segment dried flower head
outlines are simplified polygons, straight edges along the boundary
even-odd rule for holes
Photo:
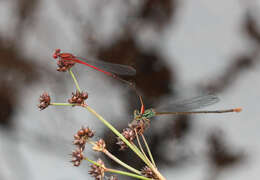
[[[151,178],[155,180],[159,180],[159,179],[148,166],[146,166],[141,170],[141,174],[148,178]]]
[[[82,104],[86,103],[84,102],[88,97],[88,93],[86,92],[79,92],[77,89],[76,93],[72,93],[72,95],[71,99],[68,100],[69,103],[74,104]]]
[[[129,125],[130,128],[134,130],[139,134],[143,134],[145,129],[146,129],[147,126],[149,126],[149,119],[142,119],[138,120],[133,120]]]
[[[58,65],[57,70],[57,71],[61,72],[65,72],[69,69],[75,65],[75,62],[62,59],[59,59],[57,62],[57,67]]]
[[[84,158],[84,157],[82,149],[76,149],[76,150],[72,152],[72,158],[71,162],[72,162],[74,166],[78,166],[82,163],[81,162]]]
[[[104,162],[100,159],[98,159],[97,162],[100,166],[96,165],[97,164],[93,164],[89,167],[91,167],[91,171],[90,169],[89,174],[97,180],[103,180],[104,176],[105,170]]]
[[[136,137],[136,135],[133,129],[129,128],[127,128],[123,129],[123,132],[121,133],[128,141],[133,142],[133,141]],[[115,144],[118,144],[120,146],[120,150],[124,150],[128,147],[118,136],[117,140],[119,141]]]
[[[57,70],[57,71],[64,72],[71,68],[73,65],[74,67],[75,62],[72,60],[76,57],[75,56],[69,53],[61,53],[61,50],[60,49],[56,49],[53,55],[54,60],[55,59],[59,58],[57,62],[58,67]]]
[[[102,152],[106,147],[105,141],[102,139],[100,139],[97,141],[96,142],[92,149],[95,151],[99,151]]]
[[[86,127],[81,127],[81,129],[74,135],[74,139],[73,144],[78,146],[80,149],[84,150],[85,146],[86,143],[88,139],[93,137],[94,136],[94,132],[89,128],[88,127],[84,128]]]
[[[134,130],[130,128],[127,128],[123,129],[122,135],[129,141],[132,142],[136,137]]]
[[[44,92],[40,97],[39,99],[40,105],[39,103],[38,108],[40,108],[40,110],[42,110],[48,107],[50,104],[51,99],[48,93]]]

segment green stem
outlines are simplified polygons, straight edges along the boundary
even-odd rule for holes
[[[100,167],[103,167],[107,173],[108,172],[115,173],[128,176],[137,178],[138,179],[148,180],[152,180],[152,179],[142,176],[127,172],[123,171],[115,170],[116,169],[111,169],[107,168],[100,164],[94,161],[89,159],[87,157],[83,158],[91,163],[96,165]]]
[[[151,152],[147,142],[143,134],[141,134],[142,138],[144,142],[149,155],[153,165],[156,167],[156,165]]]
[[[79,86],[78,82],[74,74],[71,69],[69,69],[70,75],[71,75],[73,79],[75,84],[78,91],[81,92],[81,90]]]
[[[83,159],[86,160],[93,164],[97,165],[97,166],[101,167],[103,166],[95,161],[91,160],[86,157]]]
[[[104,149],[103,152],[105,154],[110,158],[122,166],[135,173],[141,175],[141,172],[130,166],[120,160],[112,154],[106,149]]]
[[[50,103],[50,105],[57,106],[75,106],[75,104],[65,103]]]
[[[150,163],[148,164],[151,164],[150,160],[149,160],[144,151],[140,142],[138,133],[137,132],[135,128],[135,132],[137,140],[139,147],[147,161]]]
[[[147,163],[147,161],[143,155],[140,154],[142,154],[139,149],[134,147],[124,136],[107,121],[93,109],[89,106],[85,106],[87,107],[83,107],[85,108],[94,115],[115,134],[125,143],[144,161],[149,167],[150,165],[148,161]]]
[[[139,155],[142,156],[144,155],[142,153],[134,143],[132,143],[132,146],[140,151],[137,151],[141,154]]]
[[[152,180],[152,179],[142,176],[127,172],[113,169],[110,169],[106,168],[106,172],[117,173],[118,174],[125,175],[131,177],[138,178],[136,179],[148,180]]]

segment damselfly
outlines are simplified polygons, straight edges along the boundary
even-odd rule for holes
[[[239,112],[243,109],[239,108],[238,108],[219,110],[214,110],[210,111],[206,110],[198,111],[192,111],[190,110],[202,108],[216,103],[220,100],[219,99],[216,95],[208,94],[207,95],[199,96],[193,98],[180,101],[171,101],[157,108],[150,108],[145,110],[145,108],[141,97],[140,95],[141,107],[140,111],[135,109],[134,114],[134,120],[138,121],[139,120],[148,120],[153,117],[155,116],[166,115],[182,115],[193,114],[214,113],[222,113],[235,112]]]
[[[110,63],[105,62],[96,60],[91,60],[84,58],[76,56],[70,53],[61,52],[61,50],[60,49],[56,49],[53,55],[53,58],[56,59],[58,58],[64,62],[62,63],[70,63],[72,62],[82,64],[89,67],[94,69],[105,74],[106,75],[118,80],[122,81],[122,82],[126,83],[131,86],[134,86],[134,83],[127,81],[117,76],[118,75],[123,75],[132,76],[136,74],[136,70],[132,67],[127,65],[116,64]]]

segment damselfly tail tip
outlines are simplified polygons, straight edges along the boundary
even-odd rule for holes
[[[233,111],[236,112],[241,112],[242,110],[242,108],[234,108]]]

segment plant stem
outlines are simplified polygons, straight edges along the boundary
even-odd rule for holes
[[[106,149],[105,148],[101,150],[98,152],[102,152],[106,155],[111,159],[122,166],[131,171],[137,174],[140,174],[141,176],[141,172],[134,168],[128,165],[122,161],[112,154]],[[87,142],[93,145],[93,147],[96,146],[96,143],[92,141],[88,140]]]
[[[149,162],[147,162],[147,161],[138,148],[136,148],[116,129],[107,121],[93,109],[89,106],[85,106],[84,108],[85,108],[94,115],[115,134],[125,143],[130,147],[128,148],[130,148],[144,161],[149,167]]]
[[[81,90],[79,86],[78,82],[74,74],[71,69],[70,67],[69,72],[73,79],[75,84],[78,91],[81,92]]]
[[[106,149],[105,148],[102,152],[110,158],[122,166],[135,173],[141,175],[141,172],[130,166],[120,160],[112,154]]]
[[[156,167],[156,165],[151,152],[147,142],[144,135],[142,133],[141,135],[144,142],[149,155],[152,162],[155,167]]]
[[[106,168],[106,172],[116,173],[119,174],[129,176],[129,177],[133,177],[138,179],[147,180],[151,180],[153,179],[142,176],[131,173],[130,173],[123,171],[112,169]]]
[[[152,180],[152,179],[142,176],[127,172],[118,170],[112,169],[107,168],[100,164],[94,161],[89,159],[87,157],[83,158],[91,163],[96,165],[100,167],[103,167],[107,173],[108,172],[115,173],[128,176],[133,177],[139,179],[148,180]]]
[[[101,167],[103,166],[95,161],[91,160],[86,157],[83,159],[86,160],[93,164],[97,165],[97,166]]]
[[[152,169],[152,170],[160,180],[166,180],[160,173],[156,167],[149,161],[147,161],[147,160],[139,149],[134,146],[120,133],[107,121],[100,115],[94,111],[95,110],[88,106],[83,107],[85,108],[89,111],[94,115],[102,122],[123,141],[143,160],[146,164],[146,165]]]
[[[151,170],[152,168],[152,170],[156,175],[159,179],[160,180],[166,180],[161,174],[156,167],[152,166]]]
[[[152,170],[160,180],[165,180],[165,179],[160,173],[154,164],[151,163],[145,154],[141,146],[141,144],[139,140],[137,132],[135,131],[137,139],[138,142],[140,147],[142,150],[145,157],[149,163],[150,164],[147,164]]]
[[[57,106],[75,106],[75,104],[65,103],[50,103],[50,105]]]
[[[136,136],[139,147],[147,161],[150,163],[151,163],[144,151],[140,142],[138,133],[137,132],[135,128],[134,132],[135,131]]]

